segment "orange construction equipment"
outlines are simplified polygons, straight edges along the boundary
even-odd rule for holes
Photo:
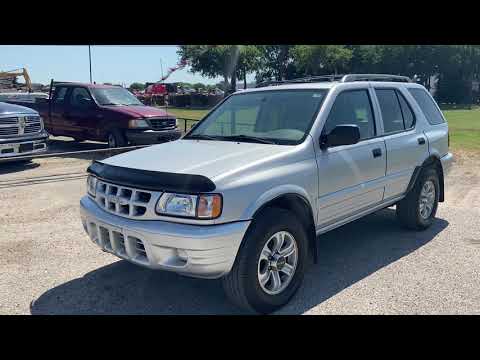
[[[0,81],[4,79],[7,80],[11,80],[12,84],[12,86],[15,82],[17,77],[21,76],[23,77],[25,81],[25,85],[29,93],[33,91],[30,77],[26,68],[20,68],[22,69],[18,69],[7,71],[0,71]]]

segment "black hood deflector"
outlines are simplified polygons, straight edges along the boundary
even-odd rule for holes
[[[115,166],[95,161],[88,167],[87,172],[92,174],[108,182],[129,187],[155,191],[162,191],[186,193],[202,193],[214,191],[216,187],[214,183],[206,177],[201,175],[195,175],[160,172],[128,168]]]

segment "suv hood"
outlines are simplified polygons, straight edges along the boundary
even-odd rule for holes
[[[136,118],[145,117],[145,118],[152,117],[166,117],[175,118],[175,116],[169,113],[164,110],[153,107],[145,106],[112,106],[106,105],[104,107],[110,110],[131,116]]]
[[[201,175],[214,180],[215,176],[230,172],[235,169],[239,169],[254,165],[258,162],[291,151],[295,147],[289,146],[223,141],[193,140],[177,140],[125,153],[106,159],[100,162],[110,165],[121,167],[161,172],[197,175]]]

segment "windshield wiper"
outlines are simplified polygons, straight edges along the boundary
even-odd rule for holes
[[[268,139],[252,136],[241,134],[239,135],[227,136],[223,136],[219,139],[221,140],[244,141],[248,141],[260,143],[269,144],[276,144],[276,142]]]
[[[205,140],[218,140],[218,138],[216,137],[211,136],[207,135],[199,134],[193,134],[185,137],[182,139],[188,139]]]

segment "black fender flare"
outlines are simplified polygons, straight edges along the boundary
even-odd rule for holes
[[[314,264],[316,264],[318,259],[317,250],[317,241],[315,225],[315,220],[312,208],[309,201],[303,196],[297,193],[284,193],[268,201],[259,207],[252,216],[252,220],[263,210],[268,207],[278,207],[290,210],[296,214],[300,214],[299,219],[306,228],[309,242],[309,250],[312,256]]]
[[[415,185],[418,178],[421,173],[424,169],[432,166],[436,167],[438,171],[439,181],[440,187],[439,202],[444,202],[444,179],[443,168],[440,159],[434,155],[430,155],[420,166],[416,166],[411,177],[410,181],[408,185],[405,193],[408,195],[412,190]]]

